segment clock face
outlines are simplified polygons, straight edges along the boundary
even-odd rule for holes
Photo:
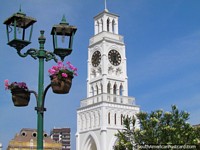
[[[111,64],[115,66],[118,66],[121,62],[121,56],[119,52],[115,50],[110,50],[108,54],[108,58]]]
[[[101,59],[101,55],[100,51],[95,51],[92,56],[92,64],[95,68],[96,67],[100,64]]]

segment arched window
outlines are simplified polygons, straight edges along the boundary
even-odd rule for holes
[[[96,95],[100,94],[99,93],[98,90],[99,92],[97,84],[96,86]]]
[[[115,33],[115,20],[113,18],[112,23],[112,32]]]
[[[107,93],[110,94],[111,84],[109,82],[107,85]]]
[[[101,83],[101,93],[103,93],[103,85]]]
[[[108,124],[110,124],[110,111],[108,114]]]
[[[123,118],[124,118],[122,114],[121,115],[121,125],[123,125]]]
[[[119,95],[123,96],[121,95],[123,95],[123,86],[121,84],[119,90]]]
[[[114,120],[115,126],[117,122],[116,121],[117,117],[116,119],[116,112],[114,116]]]
[[[92,96],[94,96],[94,88],[92,86],[91,89]]]
[[[107,30],[109,33],[109,27],[110,19],[108,17],[107,22]]]
[[[113,94],[117,95],[115,94],[117,94],[117,85],[115,83],[113,89]]]

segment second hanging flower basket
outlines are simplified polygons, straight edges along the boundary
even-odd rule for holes
[[[69,62],[65,63],[68,65],[64,65],[63,62],[59,61],[58,60],[57,66],[54,66],[48,70],[49,74],[50,74],[51,82],[52,91],[57,94],[65,94],[69,93],[72,84],[72,80],[75,74],[76,77],[77,75],[77,68],[76,68]]]
[[[52,90],[54,93],[61,94],[65,94],[69,93],[72,83],[72,81],[73,77],[71,76],[66,77],[68,78],[62,79],[62,80],[57,77],[52,78],[51,80],[51,84]]]

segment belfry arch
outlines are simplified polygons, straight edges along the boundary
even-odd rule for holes
[[[91,132],[90,134],[87,134],[85,139],[81,147],[84,148],[81,150],[100,150],[100,146],[98,140],[98,139],[95,134],[96,133]]]
[[[118,140],[119,139],[115,136],[114,135],[111,139],[111,142],[109,144],[109,149],[107,150],[113,150],[113,147],[117,144]]]

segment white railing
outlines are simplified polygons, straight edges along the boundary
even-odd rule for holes
[[[80,105],[82,106],[80,107],[83,107],[93,104],[101,102],[109,102],[122,104],[131,105],[135,105],[135,98],[133,97],[122,96],[110,94],[98,94],[100,95],[93,96],[86,99],[82,100]]]

